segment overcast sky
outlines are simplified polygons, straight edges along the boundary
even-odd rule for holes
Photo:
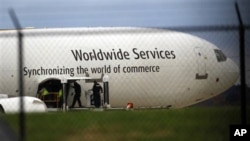
[[[219,27],[228,28],[228,30],[220,30],[216,31],[212,30],[200,31],[187,31],[190,33],[205,39],[213,43],[223,50],[223,51],[239,65],[239,52],[238,31],[231,27],[237,27],[238,23],[234,0],[69,0],[0,0],[0,29],[13,29],[14,27],[8,13],[8,8],[14,8],[22,27],[48,28],[69,27],[108,27],[113,26],[150,27],[168,28],[173,27],[177,28],[194,27]],[[246,25],[250,25],[250,0],[237,0],[239,6],[243,21]],[[250,60],[249,54],[250,50],[250,34],[249,28],[246,33],[247,59]],[[247,78],[249,81],[250,73],[250,67],[247,65]]]
[[[158,27],[181,26],[209,26],[213,25],[220,26],[237,25],[238,22],[234,5],[234,0],[125,0],[69,0],[4,0],[0,0],[0,29],[13,28],[13,24],[12,24],[8,14],[8,9],[13,8],[16,12],[23,27],[34,27],[38,28],[51,27],[68,27],[111,26],[135,26]],[[243,17],[245,23],[250,23],[250,14],[247,12],[249,8],[250,4],[247,0],[238,0]]]

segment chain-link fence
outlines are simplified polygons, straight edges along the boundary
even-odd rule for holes
[[[159,1],[155,2],[130,1],[126,3],[111,1],[99,5],[96,1],[90,2],[63,3],[55,1],[49,4],[45,2],[35,3],[22,1],[13,7],[20,13],[20,20],[27,25],[42,27],[47,26],[75,26],[87,27],[98,26],[94,28],[74,28],[7,30],[0,30],[0,140],[6,141],[11,140],[30,141],[37,140],[73,141],[84,140],[88,141],[97,140],[118,140],[122,141],[133,140],[175,140],[179,141],[188,140],[217,140],[222,141],[229,140],[229,125],[244,124],[246,119],[250,119],[249,108],[249,54],[250,38],[249,25],[239,26],[234,26],[240,23],[240,11],[244,24],[249,24],[248,17],[248,3],[243,1],[229,2],[205,2],[198,3],[194,1],[184,3]],[[9,27],[11,23],[7,15],[3,14],[1,27]],[[246,84],[246,93],[245,95],[241,77],[245,72]],[[13,3],[4,2],[1,8],[2,12]],[[14,20],[16,28],[20,29],[18,22]],[[241,68],[245,58],[245,71]],[[34,9],[28,12],[23,9]],[[20,94],[25,96],[20,100]],[[237,9],[238,2],[241,9]],[[19,103],[23,99],[24,105]],[[241,52],[244,46],[245,52]],[[23,112],[20,105],[24,107]],[[95,80],[98,84],[94,85]]]
[[[178,32],[173,30],[144,28],[74,28],[70,29],[32,29],[23,31],[23,55],[24,59],[22,71],[24,82],[24,95],[36,97],[44,102],[48,108],[49,112],[38,114],[26,114],[25,121],[19,121],[25,123],[24,129],[19,129],[18,118],[16,114],[1,115],[15,131],[25,130],[26,140],[138,140],[183,140],[191,137],[195,140],[228,140],[228,128],[230,124],[240,123],[240,87],[238,81],[232,82],[230,77],[225,74],[233,69],[225,65],[226,60],[232,59],[239,67],[239,37],[238,30],[234,28],[210,31],[205,30]],[[1,93],[11,96],[18,96],[20,90],[18,86],[18,69],[17,56],[18,40],[16,31],[3,31],[0,36],[1,54]],[[109,78],[109,103],[112,108],[108,108],[102,96],[100,100],[100,108],[96,108],[93,92],[93,82],[96,81],[104,88],[102,80],[103,74],[107,74]],[[80,105],[78,109],[78,103],[72,105],[76,92],[74,83],[77,80],[81,87]],[[216,52],[219,48],[226,54],[227,59],[217,60]],[[70,107],[66,113],[60,110],[65,104]],[[174,109],[198,103],[190,108]],[[246,38],[246,48],[248,52],[249,40]],[[127,108],[128,104],[133,104],[133,110]],[[204,59],[201,63],[196,58],[200,56]],[[30,103],[33,108],[41,103]],[[197,47],[204,47],[202,51],[197,51]],[[9,103],[9,107],[15,107],[15,103]],[[1,105],[2,111],[6,111],[5,107]],[[215,97],[216,93],[224,93]],[[211,97],[215,98],[204,101],[204,100]],[[213,46],[212,51],[207,49]],[[246,71],[248,80],[249,72]],[[233,86],[228,86],[231,82]]]

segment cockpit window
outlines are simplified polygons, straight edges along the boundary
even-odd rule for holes
[[[215,51],[216,57],[218,62],[222,62],[227,60],[227,58],[224,53],[220,50],[218,49],[213,50]]]

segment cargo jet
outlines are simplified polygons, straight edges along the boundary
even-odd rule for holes
[[[23,30],[23,35],[24,64],[22,70],[24,81],[24,91],[25,95],[28,99],[33,98],[29,105],[47,105],[43,107],[61,107],[63,96],[66,98],[63,102],[70,106],[72,99],[71,94],[75,92],[71,82],[77,81],[81,85],[82,91],[82,103],[87,107],[92,107],[93,103],[93,96],[91,95],[92,83],[96,79],[102,85],[103,75],[108,76],[108,92],[109,90],[108,104],[113,108],[119,108],[124,107],[129,103],[133,103],[133,106],[139,108],[152,108],[156,107],[165,108],[180,108],[194,104],[208,99],[220,94],[231,87],[237,81],[239,74],[238,66],[217,47],[211,43],[198,37],[188,34],[164,29],[148,28],[116,27],[100,27],[96,28],[66,28],[46,29],[31,29]],[[16,103],[19,95],[18,82],[18,69],[17,50],[18,44],[17,33],[15,30],[9,31],[0,31],[0,95],[5,98],[0,99],[0,108],[5,112],[12,111],[8,109]],[[18,106],[14,106],[13,112],[19,110]],[[46,88],[46,95],[40,92]],[[5,102],[14,98],[11,102]]]

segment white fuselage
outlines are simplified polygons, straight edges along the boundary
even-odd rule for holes
[[[238,68],[228,57],[218,61],[219,53],[216,57],[216,51],[220,50],[216,46],[204,40],[194,36],[183,33],[160,29],[136,28],[74,28],[70,29],[45,29],[23,30],[23,39],[24,63],[22,71],[24,77],[25,95],[32,96],[36,96],[39,84],[49,79],[54,78],[61,80],[71,78],[84,76],[88,73],[90,77],[97,78],[104,74],[109,75],[109,96],[111,107],[124,107],[128,102],[132,102],[135,107],[149,107],[166,106],[178,108],[190,105],[208,99],[221,93],[231,87],[236,81],[238,77]],[[0,93],[14,96],[18,96],[19,92],[18,87],[17,42],[16,31],[1,31],[0,36]],[[82,87],[82,93],[92,88],[93,84],[86,81],[79,81]],[[83,103],[85,103],[84,96],[82,96]]]

